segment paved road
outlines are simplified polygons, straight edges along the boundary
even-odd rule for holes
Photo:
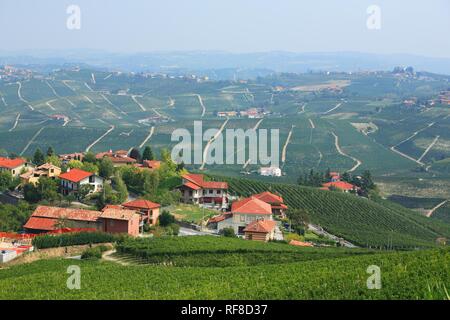
[[[179,236],[193,236],[210,235],[215,235],[214,233],[210,232],[199,231],[188,228],[182,227],[180,227],[179,234]]]
[[[358,247],[349,242],[343,239],[329,233],[324,230],[323,229],[322,227],[315,225],[309,224],[308,227],[308,229],[319,235],[322,235],[326,237],[339,242],[346,247],[351,248],[356,248]]]

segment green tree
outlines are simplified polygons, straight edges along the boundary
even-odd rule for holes
[[[47,157],[50,157],[55,155],[54,149],[50,146],[49,146],[47,150]]]
[[[114,173],[114,167],[113,163],[111,159],[107,157],[105,157],[100,161],[99,168],[99,175],[104,178],[107,179],[109,179]]]
[[[13,179],[12,174],[8,171],[3,171],[1,172],[0,173],[0,192],[3,192],[9,189],[12,183]]]
[[[35,151],[33,158],[33,163],[37,166],[39,166],[45,163],[45,157],[40,148],[37,148]]]
[[[46,163],[49,163],[55,166],[60,167],[61,167],[62,164],[61,161],[57,155],[50,155],[52,156],[47,156],[45,160]]]
[[[145,160],[154,160],[154,157],[153,152],[150,146],[146,146],[143,152],[142,159]]]
[[[114,184],[114,187],[117,192],[117,199],[119,203],[124,203],[128,198],[128,190],[125,183],[124,182],[120,175],[119,174],[115,176],[113,180]]]
[[[134,159],[138,162],[141,162],[142,158],[142,157],[138,149],[136,148],[132,148],[131,152],[130,150],[130,154],[129,156]]]
[[[165,227],[165,226],[169,226],[170,224],[175,223],[175,217],[167,211],[165,210],[164,209],[159,217],[159,222],[160,226]]]
[[[58,200],[58,194],[59,180],[55,180],[51,178],[45,177],[40,177],[37,186],[38,191],[42,200],[46,200],[52,202]]]
[[[96,164],[88,162],[84,162],[81,168],[81,169],[88,172],[94,173],[98,173],[99,170]]]
[[[92,163],[96,163],[97,160],[95,154],[92,152],[90,151],[88,152],[84,155],[83,162]]]
[[[299,233],[303,233],[306,228],[308,227],[310,220],[308,211],[304,209],[292,209],[287,212],[287,217],[289,218],[292,228],[298,232]]]
[[[143,186],[142,191],[146,194],[154,194],[157,190],[159,183],[159,176],[157,171],[150,171],[146,170],[142,172],[143,176]]]
[[[222,229],[220,233],[225,237],[236,237],[234,230],[232,227],[227,227],[223,229]]]

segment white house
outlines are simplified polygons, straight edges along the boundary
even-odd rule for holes
[[[24,171],[28,171],[32,169],[32,166],[28,164],[26,160],[22,158],[18,158],[12,159],[8,158],[0,157],[0,172],[3,171],[8,171],[13,175],[11,176],[16,177],[23,173]]]
[[[280,177],[282,174],[281,169],[278,167],[261,167],[259,171],[261,176],[271,176]]]
[[[77,195],[80,189],[84,185],[92,185],[92,192],[100,192],[103,188],[104,179],[96,175],[96,174],[79,169],[74,169],[70,169],[65,173],[64,173],[59,176],[61,183],[61,191],[63,195],[67,195],[72,194]]]

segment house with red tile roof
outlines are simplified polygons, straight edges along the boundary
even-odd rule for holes
[[[94,229],[105,232],[114,233],[126,233],[135,236],[139,235],[139,214],[133,210],[123,209],[118,209],[110,208],[103,211],[98,211],[79,209],[54,207],[48,206],[38,206],[24,226],[24,229],[31,233],[42,233],[57,230],[62,228],[89,229]]]
[[[16,177],[23,173],[32,169],[32,167],[25,159],[21,158],[9,159],[11,158],[0,157],[0,172],[2,171],[6,171],[10,172],[13,177]]]
[[[275,235],[276,222],[272,220],[257,220],[248,224],[243,230],[245,239],[250,240],[261,241],[266,242],[274,239]]]
[[[72,194],[77,196],[80,190],[83,185],[90,185],[93,193],[101,191],[103,188],[104,179],[94,173],[88,172],[80,169],[74,168],[75,169],[70,169],[65,173],[64,173],[59,176],[60,180],[61,191],[63,195],[67,195]]]
[[[240,235],[244,235],[244,230],[247,225],[255,221],[260,220],[273,220],[272,214],[272,210],[271,205],[265,202],[254,197],[251,197],[240,200],[233,202],[231,208],[231,215],[227,215],[223,220],[217,222],[217,229],[221,230],[227,227],[230,227],[234,229],[235,234]]]
[[[136,212],[140,213],[140,220],[141,224],[156,225],[160,214],[161,205],[144,199],[139,199],[131,201],[122,204],[123,208],[136,211]]]
[[[159,169],[161,165],[161,161],[157,160],[144,160],[142,164],[135,164],[133,165],[139,168],[151,170],[155,170]]]
[[[188,203],[198,204],[222,210],[225,210],[228,206],[228,185],[226,182],[208,181],[204,180],[204,175],[200,174],[193,174],[189,173],[182,176],[182,185],[178,188],[181,192],[183,202]]]
[[[285,218],[285,213],[288,208],[284,203],[284,201],[282,197],[273,193],[267,191],[254,195],[254,197],[267,203],[271,205],[272,210],[272,214],[281,218]]]
[[[114,152],[111,150],[107,151],[109,152],[103,152],[99,153],[95,156],[97,160],[102,160],[104,157],[108,157],[113,162],[114,166],[132,165],[136,163],[136,159],[132,158],[128,156],[128,151],[124,150],[119,150]]]
[[[337,181],[333,182],[334,181],[322,184],[322,188],[320,189],[327,190],[334,189],[338,189],[344,192],[346,192],[357,191],[358,189],[359,188],[354,185],[344,181]]]

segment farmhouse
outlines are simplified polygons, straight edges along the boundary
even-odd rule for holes
[[[186,174],[182,176],[182,185],[177,188],[181,191],[182,199],[185,203],[202,204],[201,205],[213,207],[225,210],[228,206],[228,185],[226,182],[206,181],[205,182],[203,174]]]
[[[272,210],[271,205],[267,203],[252,196],[252,197],[243,199],[232,203],[231,211],[231,215],[226,216],[226,218],[218,222],[217,223],[217,229],[221,230],[227,227],[230,227],[234,229],[235,234],[244,235],[244,230],[247,225],[255,221],[260,220],[272,220]]]
[[[281,177],[282,173],[280,168],[278,167],[261,167],[259,170],[261,176],[268,176]]]
[[[29,183],[35,185],[36,185],[41,177],[56,178],[57,176],[58,178],[61,173],[61,168],[60,168],[49,163],[46,163],[21,175],[20,176],[21,179],[23,183]]]
[[[272,220],[256,220],[247,225],[244,230],[245,239],[250,240],[262,241],[266,242],[274,239],[275,233],[276,222]]]
[[[13,177],[17,177],[18,176],[25,171],[26,171],[30,170],[31,166],[28,164],[26,160],[22,158],[18,158],[12,159],[8,158],[0,157],[0,172],[2,171],[6,171],[10,172]]]
[[[59,161],[60,159],[63,164],[67,164],[71,161],[74,160],[83,161],[84,157],[84,154],[82,153],[73,153],[71,154],[63,154],[59,155]]]
[[[111,150],[107,151],[109,152],[104,152],[96,154],[96,159],[99,160],[104,159],[102,158],[106,157],[110,158],[114,165],[115,166],[120,166],[134,164],[136,163],[136,160],[128,156],[128,151],[124,150],[119,150],[114,152]]]
[[[334,189],[338,189],[344,191],[344,192],[357,191],[358,188],[352,184],[349,183],[344,181],[337,181],[333,182],[334,181],[322,184],[322,188],[320,189],[327,190]]]
[[[271,205],[272,213],[273,215],[278,216],[281,218],[285,218],[285,213],[288,208],[284,203],[284,201],[282,197],[267,191],[259,194],[254,195],[254,197],[267,203]]]
[[[71,194],[78,195],[80,190],[82,186],[87,185],[91,186],[92,189],[91,192],[97,192],[103,189],[103,179],[95,174],[90,172],[75,168],[76,169],[70,169],[65,173],[61,174],[59,177],[61,181],[61,191],[63,195],[67,195]]]
[[[159,169],[161,165],[161,161],[155,160],[144,160],[142,164],[134,164],[134,166],[140,168],[144,169],[153,170]]]
[[[126,209],[133,210],[139,213],[141,217],[140,221],[145,224],[156,225],[160,213],[160,209],[161,205],[157,203],[152,202],[148,200],[138,199],[122,204],[122,207]]]
[[[78,209],[64,208],[44,206],[38,206],[24,226],[24,229],[31,233],[40,233],[52,231],[64,228],[87,228],[110,233],[126,233],[135,236],[139,235],[139,215],[135,211],[124,209],[109,208],[102,211],[97,211]]]

